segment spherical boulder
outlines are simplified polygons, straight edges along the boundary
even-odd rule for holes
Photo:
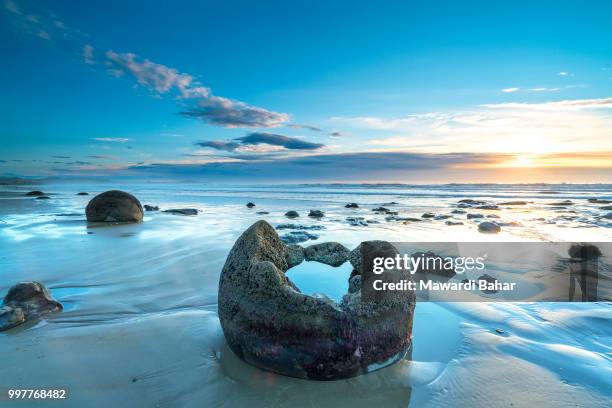
[[[497,223],[485,221],[486,222],[483,222],[478,225],[478,229],[480,232],[487,233],[497,233],[501,231],[501,227]]]
[[[33,190],[35,191],[31,191],[25,194],[25,196],[35,196],[33,197],[43,196],[45,193],[41,191],[37,190]]]
[[[94,197],[88,204],[86,208],[86,213],[87,221],[92,222],[141,222],[143,218],[143,208],[138,199],[129,193],[117,190],[112,190],[100,194]]]

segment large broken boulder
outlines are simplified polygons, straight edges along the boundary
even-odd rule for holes
[[[342,302],[338,304],[327,298],[305,295],[284,275],[299,249],[294,247],[288,248],[282,243],[273,227],[262,219],[248,228],[235,243],[227,259],[220,278],[218,304],[220,321],[229,347],[238,357],[257,367],[293,377],[316,380],[332,380],[351,377],[391,363],[402,357],[411,345],[412,318],[415,300],[414,292],[381,291],[373,300],[361,299],[361,293],[353,286],[352,293],[345,295]]]

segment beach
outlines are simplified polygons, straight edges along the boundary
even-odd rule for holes
[[[351,379],[327,382],[301,380],[266,372],[242,362],[227,349],[217,314],[217,293],[220,274],[228,252],[242,232],[259,219],[278,227],[280,237],[300,231],[312,234],[301,246],[334,240],[353,250],[361,241],[378,239],[393,242],[502,242],[535,241],[612,242],[612,222],[602,204],[587,200],[612,198],[611,185],[544,184],[540,185],[387,185],[335,184],[238,186],[129,182],[116,184],[91,182],[11,186],[0,186],[0,296],[19,281],[36,280],[45,284],[65,310],[0,334],[0,351],[6,360],[0,367],[3,404],[9,388],[59,388],[68,390],[63,406],[189,407],[193,406],[314,407],[370,406],[485,407],[498,406],[605,407],[612,397],[612,305],[608,302],[578,303],[416,303],[412,349],[406,358],[383,369]],[[94,195],[113,188],[131,192],[144,204],[159,206],[161,211],[146,211],[143,223],[101,226],[86,223],[84,208]],[[303,284],[343,292],[336,279],[322,277]],[[484,219],[502,224],[498,234],[483,234],[477,227]],[[458,207],[459,200],[484,201],[499,208]],[[188,216],[162,212],[179,208],[198,209],[197,215]],[[40,200],[25,196],[28,190],[43,190],[51,199]],[[307,217],[310,210],[323,210],[323,218]],[[286,211],[298,211],[299,218],[287,219]],[[50,404],[44,401],[26,401],[33,406]],[[467,219],[467,214],[482,214],[482,218]],[[345,208],[348,203],[356,203],[358,208]],[[389,211],[371,211],[382,206]],[[501,204],[520,201],[526,204]]]

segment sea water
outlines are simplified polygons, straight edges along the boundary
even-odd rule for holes
[[[227,349],[217,315],[217,284],[226,256],[239,235],[254,222],[263,218],[275,226],[284,223],[325,227],[315,232],[319,239],[301,244],[336,241],[351,249],[363,240],[412,241],[612,241],[612,225],[599,204],[588,203],[587,198],[612,198],[611,185],[456,185],[434,186],[390,185],[216,186],[194,184],[92,183],[0,187],[0,297],[16,282],[35,279],[46,284],[66,309],[42,320],[0,334],[0,384],[3,401],[7,388],[66,388],[69,395],[63,406],[199,407],[204,406],[300,407],[443,406],[568,406],[607,407],[612,399],[612,305],[608,303],[418,303],[415,310],[411,357],[376,372],[347,380],[327,382],[304,381],[265,372],[242,362]],[[198,216],[181,216],[148,211],[142,224],[89,227],[83,209],[94,194],[116,187],[131,192],[144,203],[167,208],[198,208]],[[452,216],[464,225],[447,226],[442,219],[407,222],[388,220],[370,210],[382,205],[405,217],[420,218],[422,213],[449,214],[459,199],[482,199],[494,202],[525,200],[530,204],[496,211],[472,210],[517,224],[495,235],[478,233],[476,220],[466,220],[465,214]],[[345,265],[335,275],[314,277],[298,284],[303,290],[340,296],[347,288]],[[36,188],[48,192],[52,200],[36,200],[23,194]],[[325,211],[325,217],[317,221],[306,216],[310,208]],[[568,199],[576,203],[563,209],[549,204]],[[350,225],[347,217],[363,217],[367,225]],[[298,210],[300,217],[290,221],[283,216],[287,210]],[[343,207],[349,201],[360,204],[356,210]],[[249,200],[257,205],[251,210],[244,206]],[[91,196],[75,196],[78,191],[88,191]]]

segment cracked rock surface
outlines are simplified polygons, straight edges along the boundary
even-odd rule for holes
[[[353,272],[351,293],[347,293],[339,304],[324,296],[311,296],[303,294],[284,274],[301,257],[302,247],[293,246],[289,247],[282,243],[273,227],[262,219],[249,227],[235,243],[228,256],[220,278],[218,302],[219,316],[225,337],[230,348],[238,357],[252,365],[288,376],[314,380],[332,380],[351,377],[370,371],[373,365],[385,364],[404,354],[411,346],[412,319],[415,301],[413,292],[386,291],[378,293],[375,299],[364,300],[356,286],[359,279],[353,277],[362,273],[359,268]],[[349,258],[349,250],[343,247],[344,262]],[[384,249],[397,251],[390,243]],[[310,247],[303,250],[305,255]],[[341,244],[330,243],[334,247]]]

